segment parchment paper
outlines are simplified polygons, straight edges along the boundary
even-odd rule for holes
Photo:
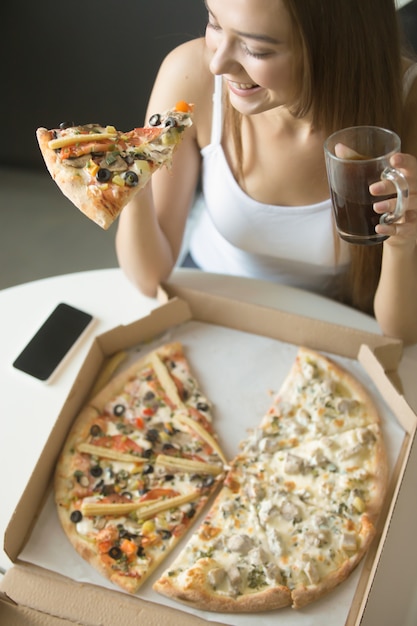
[[[171,329],[151,343],[132,348],[128,359],[118,371],[159,345],[174,340],[182,342],[192,369],[204,393],[213,403],[214,425],[227,458],[232,459],[238,450],[238,444],[246,436],[247,430],[257,425],[272,402],[271,395],[278,391],[296,355],[299,347],[272,339],[201,322],[191,321]],[[154,592],[151,585],[175,557],[186,541],[186,536],[161,567],[143,586],[137,596],[148,601],[168,606],[197,615],[211,621],[223,622],[232,626],[270,626],[272,621],[290,626],[314,626],[325,623],[334,626],[343,626],[347,618],[359,578],[361,565],[348,579],[326,597],[300,610],[287,609],[255,614],[223,614],[198,611],[172,601]],[[114,590],[119,590],[104,579],[77,554],[66,538],[59,523],[51,492],[42,510],[29,540],[20,555],[20,559],[59,573],[80,582],[90,583]],[[404,435],[404,431],[377,391],[374,384],[358,362],[335,355],[329,355],[350,371],[365,385],[379,408],[391,470],[398,456]],[[201,515],[194,525],[201,523]]]

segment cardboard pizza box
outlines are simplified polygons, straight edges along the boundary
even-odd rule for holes
[[[228,332],[244,333],[249,337],[261,337],[284,342],[294,346],[305,345],[311,348],[354,360],[364,369],[401,428],[401,445],[395,464],[389,493],[380,522],[379,533],[364,561],[346,619],[331,626],[357,626],[361,622],[381,556],[405,473],[417,427],[417,417],[403,397],[397,371],[402,353],[402,345],[399,341],[290,313],[233,300],[167,284],[160,294],[161,306],[133,324],[118,327],[96,337],[57,419],[42,453],[5,532],[5,550],[14,565],[5,575],[0,586],[0,624],[14,625],[74,623],[91,626],[109,626],[142,623],[153,625],[177,626],[179,619],[184,626],[212,623],[231,623],[213,614],[201,616],[186,612],[180,605],[166,606],[163,598],[156,604],[100,585],[76,581],[71,578],[24,560],[21,555],[31,543],[33,533],[51,489],[51,480],[57,459],[72,422],[89,396],[95,382],[113,354],[141,343],[150,343],[158,337],[171,336],[174,330],[194,323]],[[268,614],[249,616],[260,623]]]

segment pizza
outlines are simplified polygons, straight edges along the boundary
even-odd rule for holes
[[[108,229],[134,195],[147,184],[153,173],[162,167],[171,165],[174,152],[181,141],[184,131],[192,125],[192,105],[180,100],[174,108],[163,113],[152,115],[146,127],[123,132],[110,125],[90,124],[76,126],[71,123],[62,123],[58,129],[37,128],[36,134],[41,152],[49,172],[64,195],[84,214],[104,229]]]
[[[112,379],[81,411],[70,431],[57,464],[55,475],[55,498],[60,522],[68,538],[78,553],[106,578],[126,591],[134,594],[185,533],[223,477],[225,459],[213,429],[210,403],[201,391],[185,357],[181,344],[175,342],[165,345],[138,360]]]
[[[375,535],[375,527],[386,493],[388,466],[379,417],[372,399],[352,375],[328,358],[302,347],[286,379],[265,416],[242,443],[211,509],[178,556],[154,584],[155,591],[202,610],[224,612],[255,612],[287,607],[300,608],[321,597],[345,580],[363,557]]]
[[[56,469],[55,495],[62,526],[77,551],[106,578],[133,594],[156,569],[162,569],[153,587],[155,591],[177,601],[205,611],[250,613],[287,607],[300,608],[322,597],[346,579],[359,563],[372,542],[387,488],[388,465],[378,411],[370,395],[353,375],[329,358],[303,346],[266,412],[239,444],[237,456],[228,464],[215,431],[211,405],[191,371],[181,343],[175,342],[157,348],[116,376],[79,414],[64,446]],[[182,540],[171,563],[165,563],[170,552]],[[200,521],[196,518],[207,504],[207,511]]]

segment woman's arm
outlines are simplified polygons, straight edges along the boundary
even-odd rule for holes
[[[208,70],[204,40],[195,40],[182,45],[169,54],[163,63],[157,76],[148,106],[147,119],[153,114],[172,108],[178,100],[184,100],[194,104],[193,126],[185,131],[182,141],[174,155],[172,169],[164,168],[155,173],[149,183],[121,213],[116,238],[116,251],[120,265],[132,282],[146,295],[154,296],[159,283],[167,278],[171,272],[180,251],[188,214],[194,198],[200,171],[200,160],[201,128],[208,124],[209,109],[206,102],[211,102],[212,78]]]
[[[417,82],[416,80],[406,104],[402,148],[407,154],[394,155],[390,164],[398,169],[407,177],[410,193],[408,210],[404,219],[400,222],[391,226],[379,225],[376,231],[390,236],[383,244],[383,255],[380,279],[374,302],[375,316],[384,334],[402,339],[407,343],[417,343],[417,114]],[[381,183],[373,184],[370,189],[375,195],[391,193],[390,183]],[[374,205],[378,213],[384,213],[387,209],[387,202],[382,202]]]

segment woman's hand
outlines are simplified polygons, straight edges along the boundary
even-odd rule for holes
[[[391,246],[415,246],[417,241],[417,159],[413,156],[406,154],[397,153],[391,157],[390,164],[393,168],[397,169],[406,177],[409,188],[408,208],[404,216],[397,222],[390,224],[378,224],[375,229],[378,234],[390,236],[383,244]],[[376,196],[381,195],[388,195],[393,193],[393,184],[388,181],[381,181],[371,185],[370,190],[371,194]],[[379,214],[383,214],[387,212],[393,212],[395,207],[396,198],[389,200],[377,201],[374,205],[374,210]]]
[[[392,224],[381,224],[376,227],[376,232],[389,236],[383,243],[383,252],[380,278],[374,302],[375,316],[384,334],[402,339],[406,343],[417,343],[417,162],[416,158],[408,154],[395,154],[390,161],[391,165],[397,169],[406,177],[409,187],[408,209],[403,217],[399,221]],[[387,181],[381,181],[370,186],[370,192],[376,196],[393,193],[393,184]],[[383,213],[394,210],[396,198],[389,200],[376,202],[374,206],[376,213]]]

